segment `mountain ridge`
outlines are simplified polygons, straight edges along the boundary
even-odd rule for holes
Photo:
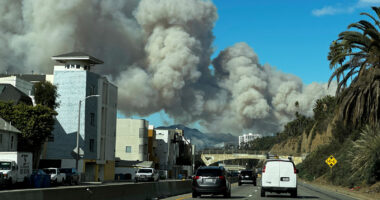
[[[166,126],[161,126],[156,129],[180,129],[184,130],[184,134],[185,138],[190,139],[190,142],[195,145],[197,150],[201,150],[206,148],[215,147],[223,147],[225,143],[226,144],[232,144],[237,145],[238,143],[238,137],[233,135],[230,133],[204,133],[195,128],[191,128],[186,126],[182,124],[174,124],[176,125]]]

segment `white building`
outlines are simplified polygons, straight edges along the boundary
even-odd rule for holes
[[[59,113],[56,118],[55,128],[53,132],[53,137],[50,137],[45,149],[42,153],[42,161],[40,166],[74,168],[76,167],[76,143],[78,132],[78,123],[79,125],[79,146],[83,154],[79,160],[78,165],[78,171],[85,175],[85,181],[95,181],[114,180],[115,157],[116,120],[117,104],[117,87],[111,83],[103,76],[90,70],[97,64],[102,64],[104,62],[84,53],[76,52],[51,57],[58,63],[54,67],[54,77],[46,78],[46,80],[51,81],[57,86],[58,101],[61,105],[55,110]],[[81,108],[79,111],[79,105],[81,101]]]
[[[259,134],[247,133],[249,134],[244,134],[241,136],[239,136],[239,146],[240,148],[243,144],[244,146],[244,143],[247,143],[254,140],[258,138],[260,138],[263,136]]]
[[[179,150],[178,143],[175,143],[175,135],[176,131],[173,129],[156,129],[156,133],[157,147],[156,152],[159,159],[159,169],[162,170],[168,170],[169,172],[169,178],[170,176],[170,171],[173,170],[173,167],[176,163],[176,159],[179,155]]]
[[[117,119],[116,143],[116,157],[120,158],[120,160],[148,161],[148,134],[149,122],[143,119]]]

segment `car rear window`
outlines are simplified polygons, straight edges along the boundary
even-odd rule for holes
[[[222,171],[218,169],[199,169],[196,174],[196,176],[222,176]]]
[[[242,170],[241,175],[252,175],[252,171],[243,171]]]
[[[138,172],[141,173],[152,173],[152,169],[139,169]]]

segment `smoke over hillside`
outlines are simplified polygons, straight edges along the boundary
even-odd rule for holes
[[[262,66],[252,48],[244,43],[238,43],[224,50],[213,61],[209,60],[213,50],[212,44],[214,37],[212,30],[218,17],[216,8],[211,1],[203,0],[120,0],[110,1],[88,0],[47,1],[39,0],[2,0],[0,4],[0,28],[0,73],[31,73],[32,71],[40,73],[52,73],[53,62],[49,60],[51,56],[74,51],[82,51],[104,60],[105,64],[97,67],[96,71],[105,74],[113,80],[119,88],[119,109],[126,115],[147,115],[163,110],[179,123],[189,123],[197,121],[210,132],[228,132],[240,134],[244,131],[257,131],[261,133],[272,133],[277,131],[294,116],[296,111],[311,117],[313,101],[326,95],[335,93],[335,86],[327,88],[326,84],[313,83],[305,86],[298,77],[279,71],[268,65]],[[295,106],[295,101],[299,102],[299,107]],[[208,69],[211,63],[214,69]]]

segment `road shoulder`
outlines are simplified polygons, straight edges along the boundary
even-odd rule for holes
[[[368,188],[362,188],[358,190],[351,190],[348,188],[340,186],[333,185],[331,184],[314,181],[315,182],[308,181],[301,179],[299,179],[299,181],[317,187],[344,195],[359,199],[368,200],[375,200],[380,199],[380,193],[372,193],[372,194],[365,191],[368,191]]]

